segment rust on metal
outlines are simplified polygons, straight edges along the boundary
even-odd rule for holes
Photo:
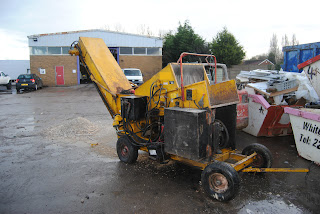
[[[214,160],[221,161],[225,161],[229,159],[238,161],[242,160],[247,157],[247,156],[240,154],[236,153],[236,150],[224,149],[222,149],[222,153],[220,154],[216,154],[212,157],[214,157]]]
[[[242,172],[309,172],[309,169],[303,168],[256,168],[248,167],[250,168],[243,169]]]
[[[234,153],[230,153],[230,159],[236,160],[239,161],[247,157],[248,156],[240,154]]]
[[[239,171],[245,168],[250,165],[254,160],[256,155],[257,155],[254,151],[254,153],[240,160],[236,163],[235,164],[231,164],[236,171]]]
[[[223,151],[221,152],[223,153],[214,155],[214,160],[221,161],[225,161],[230,158],[230,152],[226,151],[227,152]]]
[[[237,120],[236,129],[241,130],[247,127],[249,123],[249,118],[240,118],[238,119]]]
[[[183,157],[171,154],[170,153],[170,157],[173,161],[174,160],[185,163],[186,164],[191,165],[197,167],[202,170],[206,169],[204,168],[209,164],[207,163],[203,163],[199,161],[194,161],[190,159],[184,158]]]
[[[208,91],[210,104],[211,107],[217,107],[224,106],[237,103],[239,102],[239,99],[236,86],[235,80],[232,80],[228,81],[211,85],[208,87]]]
[[[229,187],[229,183],[226,177],[221,173],[214,173],[210,175],[208,181],[209,179],[209,183],[210,189],[214,189],[216,192],[221,193],[226,191]]]

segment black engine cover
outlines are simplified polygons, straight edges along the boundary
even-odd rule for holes
[[[143,118],[145,118],[147,103],[147,97],[145,96],[139,96],[131,95],[129,96],[121,97],[121,116],[126,119],[136,121],[134,120],[139,120]]]
[[[203,110],[187,108],[171,107],[173,108],[166,108],[164,114],[164,132],[165,152],[176,155],[193,160],[198,160],[206,157],[206,147],[208,143],[208,130],[209,126],[206,119],[206,110]]]

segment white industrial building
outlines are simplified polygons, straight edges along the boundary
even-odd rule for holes
[[[74,41],[78,41],[80,37],[87,37],[102,38],[114,56],[121,68],[139,68],[144,75],[144,79],[149,79],[156,73],[160,71],[162,67],[162,50],[163,42],[161,38],[131,34],[101,30],[87,30],[83,31],[76,31],[44,34],[32,35],[28,36],[28,40],[30,51],[30,72],[38,75],[42,78],[45,85],[52,86],[58,85],[56,79],[56,69],[63,69],[64,81],[64,85],[74,85],[80,83],[80,79],[86,70],[81,67],[77,56],[70,56],[68,53],[70,46]]]

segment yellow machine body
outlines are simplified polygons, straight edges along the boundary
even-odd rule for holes
[[[177,106],[175,100],[179,101],[179,107],[184,108],[215,108],[239,103],[239,101],[235,80],[231,80],[213,85],[210,85],[203,64],[183,63],[184,81],[184,93],[186,96],[188,89],[192,94],[192,98],[181,100],[181,91],[180,82],[181,84],[180,75],[180,66],[176,63],[170,63],[162,70],[135,90],[135,95],[149,96],[151,87],[153,83],[160,85],[165,89],[160,97],[160,102],[171,102],[167,107]]]
[[[120,94],[120,92],[124,90],[128,90],[132,88],[129,82],[121,69],[119,65],[114,58],[109,49],[104,43],[103,39],[98,38],[94,38],[80,37],[79,44],[87,66],[89,67],[95,81],[102,85],[101,86],[106,88],[112,95]]]
[[[235,151],[235,146],[226,146],[218,152],[219,144],[213,144],[223,138],[221,129],[225,129],[224,133],[229,133],[235,142],[236,105],[239,101],[235,80],[228,80],[221,82],[210,83],[204,65],[199,63],[182,63],[182,53],[179,63],[170,63],[164,68],[140,86],[132,88],[132,84],[127,79],[117,62],[102,39],[94,38],[80,37],[78,43],[74,44],[74,49],[68,52],[73,55],[79,55],[80,60],[87,70],[109,112],[114,120],[113,125],[116,129],[118,135],[117,150],[120,160],[130,163],[135,161],[138,154],[136,149],[145,150],[151,156],[155,153],[159,153],[169,159],[176,160],[190,164],[203,170],[203,181],[208,188],[207,193],[218,200],[229,200],[237,193],[238,183],[237,172],[307,172],[307,169],[274,169],[269,166],[252,168],[252,164],[261,161],[262,155],[258,151],[250,151],[245,156]],[[193,114],[193,109],[200,111],[206,115],[202,120],[209,137],[201,138],[208,144],[199,145],[203,152],[196,158],[189,158],[162,150],[167,145],[162,135],[165,123],[165,111],[177,109],[192,109],[191,114]],[[229,172],[233,174],[236,188],[230,195],[226,186],[218,185],[226,182]],[[221,163],[225,164],[221,171],[228,170],[228,174],[220,173],[216,183],[212,184],[212,170],[216,167],[220,167]],[[223,193],[219,197],[212,186],[218,184],[217,188]],[[200,135],[205,132],[202,124],[195,134]],[[129,112],[135,108],[131,119],[125,115]],[[226,119],[224,126],[220,125],[218,121]],[[134,139],[140,139],[140,144]],[[175,134],[176,139],[181,137]],[[155,134],[155,140],[151,141]],[[188,134],[188,129],[184,133]]]
[[[208,108],[212,109],[228,105],[237,104],[239,101],[235,80],[231,80],[211,85],[210,84],[203,65],[201,64],[183,63],[184,85],[184,95],[188,94],[187,91],[191,91],[192,95],[191,99],[186,99],[182,100],[181,95],[180,67],[178,63],[170,63],[163,69],[136,89],[134,94],[142,96],[150,96],[150,89],[152,84],[156,84],[158,88],[162,87],[161,94],[154,99],[151,103],[151,108],[157,104],[160,111],[160,115],[163,115],[163,108],[177,106],[183,108]],[[131,90],[132,86],[125,76],[123,72],[106,45],[102,39],[97,38],[79,37],[79,50],[73,50],[69,52],[72,54],[82,54],[80,60],[86,65],[89,71],[91,80],[95,82],[104,101],[112,117],[121,113],[121,105],[120,98],[128,95],[121,92]],[[116,120],[120,121],[119,116]]]
[[[119,65],[115,60],[109,49],[101,38],[97,38],[79,37],[79,50],[75,51],[69,51],[73,54],[80,54],[81,50],[81,59],[82,63],[86,65],[88,70],[90,71],[90,77],[92,81],[96,83],[98,90],[100,94],[103,98],[104,102],[108,109],[112,117],[119,113],[120,109],[119,93],[125,90],[130,90],[132,87],[130,83],[124,74]]]

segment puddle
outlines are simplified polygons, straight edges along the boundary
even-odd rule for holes
[[[241,209],[240,209],[238,213],[241,214],[247,214],[266,213],[285,213],[296,214],[305,213],[305,211],[303,211],[293,204],[289,202],[285,202],[280,199],[279,200],[273,199],[269,200],[265,200],[257,201],[250,202]]]

